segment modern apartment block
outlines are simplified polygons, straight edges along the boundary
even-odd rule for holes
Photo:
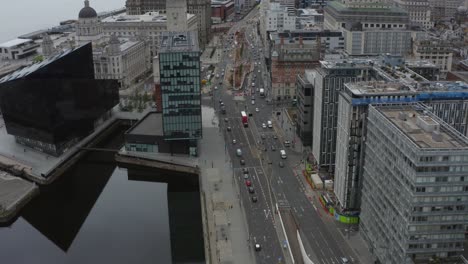
[[[306,70],[303,75],[297,75],[296,82],[297,107],[298,111],[297,128],[297,133],[301,140],[304,146],[312,146],[313,117],[313,113],[314,93],[313,85],[314,75],[313,77],[314,72],[310,70]]]
[[[159,55],[160,84],[162,93],[163,129],[164,137],[168,140],[188,140],[192,146],[191,154],[196,156],[196,140],[202,137],[201,95],[200,60],[200,52],[196,32],[167,32],[163,34],[161,49]]]
[[[348,83],[339,95],[336,148],[335,181],[334,191],[342,209],[349,210],[359,210],[361,195],[365,149],[368,109],[370,104],[404,104],[418,102],[422,102],[434,113],[460,132],[467,136],[468,108],[468,85],[464,83],[448,82],[416,82],[401,76],[390,81],[379,81]],[[397,75],[405,74],[411,78],[410,69],[405,72],[392,73]]]
[[[334,171],[336,142],[336,135],[338,100],[338,94],[343,88],[345,83],[360,81],[367,81],[377,78],[373,66],[373,62],[368,60],[339,60],[337,61],[320,61],[320,67],[313,70],[311,83],[313,83],[314,89],[314,96],[313,133],[312,152],[319,167],[330,172]]]
[[[373,254],[379,262],[384,264],[405,263],[430,263],[432,259],[441,259],[440,263],[457,257],[464,251],[465,229],[468,218],[468,139],[450,126],[421,106],[415,105],[405,106],[370,106],[367,127],[366,152],[364,158],[363,190],[360,229]]]

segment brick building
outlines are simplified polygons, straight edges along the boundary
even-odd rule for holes
[[[320,45],[316,44],[304,44],[302,37],[300,37],[298,43],[285,43],[284,38],[281,38],[280,44],[272,52],[271,66],[272,86],[272,91],[271,91],[274,100],[283,100],[296,99],[296,93],[295,84],[297,75],[303,75],[306,69],[312,69],[318,66],[318,62],[320,58]]]
[[[220,22],[226,21],[227,18],[233,14],[235,10],[234,1],[232,0],[219,1],[213,0],[211,3],[211,18],[213,23],[222,23]]]

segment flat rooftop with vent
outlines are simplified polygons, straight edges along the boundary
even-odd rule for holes
[[[163,32],[161,38],[161,45],[160,52],[199,52],[198,39],[197,32],[190,31],[186,32]]]
[[[444,149],[461,148],[468,148],[468,139],[463,136],[450,126],[440,119],[422,107],[417,105],[408,105],[400,108],[382,106],[376,108],[379,112],[389,120],[413,142],[421,149],[430,148]]]
[[[465,93],[465,97],[468,97],[468,83],[458,81],[456,82],[429,82],[413,83],[409,84],[404,82],[397,81],[392,82],[380,81],[368,81],[349,83],[345,84],[345,87],[351,91],[355,95],[398,95],[405,94],[409,95],[414,94],[420,94],[429,93],[442,96],[447,95],[448,98],[451,93]]]

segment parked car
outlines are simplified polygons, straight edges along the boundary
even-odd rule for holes
[[[284,164],[281,160],[279,163],[279,167],[283,168],[284,166]]]
[[[271,148],[272,151],[276,151],[276,149],[274,145],[272,145]]]
[[[242,157],[242,151],[239,147],[236,151],[236,155],[240,157],[241,155]]]
[[[227,128],[227,131],[231,131],[231,127],[229,125]]]
[[[233,139],[232,142],[234,144],[238,143],[237,142],[236,139]]]
[[[261,134],[261,138],[264,139],[266,138],[265,134]]]
[[[245,165],[245,160],[243,159],[241,159],[240,162],[241,165]]]
[[[259,112],[259,108],[255,108],[255,111],[258,112]]]
[[[267,122],[268,128],[272,128],[272,121],[268,120]]]
[[[261,245],[257,243],[255,245],[255,251],[258,251],[256,252],[261,251]]]
[[[266,124],[264,123],[262,123],[262,128],[266,128]]]
[[[224,121],[227,122],[228,122],[228,118],[224,118]]]
[[[290,146],[290,141],[289,140],[285,140],[284,143],[285,146],[288,147]]]

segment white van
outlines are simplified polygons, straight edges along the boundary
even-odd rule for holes
[[[268,128],[272,128],[272,121],[268,120],[267,123]]]
[[[286,159],[287,157],[285,150],[280,150],[280,154],[282,159]]]

